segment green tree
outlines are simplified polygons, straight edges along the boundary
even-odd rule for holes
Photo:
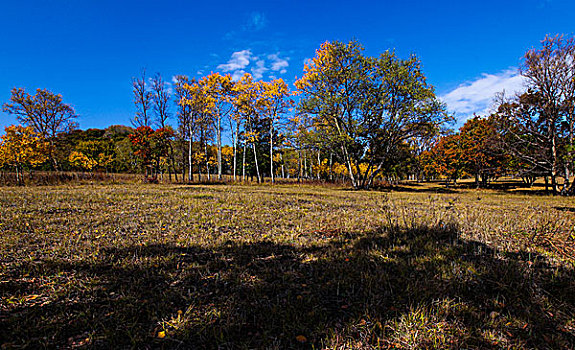
[[[435,97],[433,87],[428,84],[422,72],[419,60],[414,55],[406,60],[399,59],[393,52],[388,51],[375,58],[362,56],[363,47],[354,40],[346,44],[338,42],[322,44],[315,57],[304,68],[304,76],[296,82],[296,86],[303,97],[299,106],[300,112],[314,119],[312,125],[323,134],[322,138],[326,141],[332,151],[337,153],[347,166],[352,185],[356,188],[368,188],[397,149],[410,138],[430,132],[449,119],[442,105]]]

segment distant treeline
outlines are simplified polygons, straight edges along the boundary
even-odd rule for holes
[[[375,57],[363,56],[363,48],[357,41],[324,43],[305,66],[302,77],[295,82],[295,92],[282,80],[254,81],[249,73],[238,79],[216,73],[197,79],[181,75],[168,84],[159,73],[148,79],[144,72],[132,81],[135,111],[131,126],[114,125],[104,129],[78,130],[74,109],[63,102],[62,96],[40,89],[32,96],[21,88],[14,88],[9,102],[3,105],[4,111],[16,115],[22,126],[8,126],[0,146],[0,169],[16,173],[17,182],[24,182],[23,171],[28,170],[71,171],[93,173],[141,173],[148,182],[166,177],[175,181],[201,181],[215,179],[274,181],[279,178],[349,181],[354,188],[368,188],[379,182],[393,182],[403,179],[423,180],[443,179],[448,183],[464,177],[473,177],[478,187],[487,185],[493,179],[506,174],[521,177],[528,185],[543,176],[554,193],[573,194],[575,189],[569,178],[575,170],[575,46],[574,38],[546,37],[539,49],[532,49],[525,54],[520,71],[526,82],[526,91],[516,96],[496,95],[496,111],[488,116],[475,116],[456,132],[448,127],[454,120],[425,78],[418,58],[413,55],[406,59],[398,58],[392,50]]]

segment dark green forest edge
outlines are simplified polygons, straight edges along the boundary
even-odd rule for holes
[[[180,75],[169,85],[159,74],[132,79],[136,113],[131,125],[79,130],[75,111],[61,96],[42,89],[32,95],[17,87],[3,109],[17,116],[22,125],[7,127],[0,146],[0,348],[269,349],[575,349],[575,206],[572,201],[574,161],[575,39],[555,35],[524,55],[520,69],[528,84],[520,96],[498,96],[494,114],[471,118],[457,131],[448,129],[453,120],[428,83],[416,56],[401,60],[391,50],[376,57],[366,57],[359,42],[325,43],[318,49],[291,91],[283,80],[253,81],[249,74],[237,81],[217,73],[196,80]]]

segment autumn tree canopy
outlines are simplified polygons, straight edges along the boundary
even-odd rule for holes
[[[415,55],[400,59],[392,50],[373,57],[365,55],[363,47],[356,41],[324,43],[304,66],[303,76],[295,82],[296,91],[292,94],[288,83],[280,79],[258,80],[248,73],[238,79],[216,72],[195,79],[180,74],[167,83],[159,73],[149,79],[144,72],[131,81],[135,111],[132,122],[137,128],[124,127],[121,133],[95,129],[74,131],[76,116],[74,109],[63,102],[61,96],[40,88],[33,96],[21,88],[13,88],[10,101],[3,105],[3,110],[17,116],[18,120],[51,145],[44,150],[52,163],[41,163],[44,170],[135,171],[139,168],[151,174],[180,174],[190,182],[196,172],[200,181],[215,174],[220,180],[228,173],[235,180],[257,177],[259,182],[280,177],[323,180],[347,180],[357,189],[370,188],[377,181],[391,183],[401,178],[457,180],[462,177],[474,177],[477,186],[486,186],[492,179],[505,174],[521,177],[531,184],[540,175],[550,180],[554,193],[575,194],[575,185],[571,180],[575,170],[575,41],[573,37],[547,36],[540,47],[527,51],[521,64],[520,73],[526,80],[526,89],[516,96],[499,96],[497,110],[493,115],[472,117],[457,131],[451,130],[448,121],[452,120],[423,73],[421,62]],[[170,125],[172,109],[178,125],[176,132]],[[4,169],[13,169],[13,165],[4,162]]]
[[[0,168],[4,165],[13,166],[15,171],[17,183],[21,184],[23,181],[22,173],[25,168],[33,167],[43,163],[47,160],[47,156],[50,146],[38,132],[34,131],[32,127],[25,127],[18,125],[16,126],[9,126],[5,128],[5,133],[0,139]]]
[[[340,42],[324,43],[309,63],[304,66],[304,76],[295,83],[303,97],[299,107],[300,112],[312,120],[311,125],[319,132],[332,151],[337,153],[347,166],[351,182],[355,188],[368,188],[385,164],[403,141],[411,137],[422,136],[434,129],[448,118],[444,109],[435,96],[433,87],[428,84],[422,71],[420,62],[415,55],[406,60],[398,58],[394,52],[388,51],[377,57],[367,57],[362,54],[363,48],[358,42],[352,41],[346,44]],[[363,168],[359,164],[367,164]]]

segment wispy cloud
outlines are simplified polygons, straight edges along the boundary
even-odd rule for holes
[[[254,55],[250,49],[246,49],[232,53],[231,58],[225,63],[218,65],[217,68],[223,72],[231,74],[234,81],[239,80],[247,71],[251,72],[254,79],[258,80],[264,78],[264,75],[272,73],[268,77],[269,78],[275,77],[274,73],[284,74],[287,73],[287,67],[289,67],[289,57],[281,57],[281,53]]]
[[[265,61],[263,60],[259,60],[256,62],[256,66],[251,68],[251,71],[254,79],[258,80],[263,78],[263,74],[267,71],[268,71],[268,68],[265,67]]]
[[[270,69],[275,72],[280,72],[278,73],[283,74],[287,72],[286,68],[290,65],[289,64],[288,59],[284,59],[279,57],[279,53],[275,54],[268,55],[268,58],[271,62],[271,67]]]
[[[225,72],[229,72],[234,71],[241,70],[248,66],[252,57],[252,54],[250,50],[244,50],[238,51],[233,53],[230,59],[227,63],[218,65],[217,68]]]
[[[166,92],[170,95],[174,94],[173,93],[173,84],[176,84],[175,77],[171,77],[170,81],[162,79],[164,84],[164,88]],[[146,84],[146,89],[151,90],[153,85],[154,79],[154,77],[148,77]]]
[[[475,114],[482,115],[488,114],[492,111],[494,98],[497,93],[504,91],[508,96],[524,90],[525,81],[523,76],[519,75],[516,69],[511,68],[496,74],[489,74],[485,73],[478,79],[462,84],[453,90],[440,97],[446,104],[449,111],[454,113],[459,123],[463,122]]]
[[[242,70],[237,70],[232,73],[232,79],[233,81],[237,81],[240,80],[243,75],[246,74],[246,71]]]
[[[247,15],[247,17],[244,17],[243,23],[239,24],[239,26],[235,29],[228,32],[224,35],[223,39],[233,41],[244,40],[246,36],[252,36],[258,34],[263,29],[267,26],[268,21],[266,15],[262,12],[252,12]]]
[[[265,14],[261,12],[252,12],[246,22],[243,26],[242,29],[246,30],[247,31],[258,31],[266,27],[267,23],[267,20]]]

